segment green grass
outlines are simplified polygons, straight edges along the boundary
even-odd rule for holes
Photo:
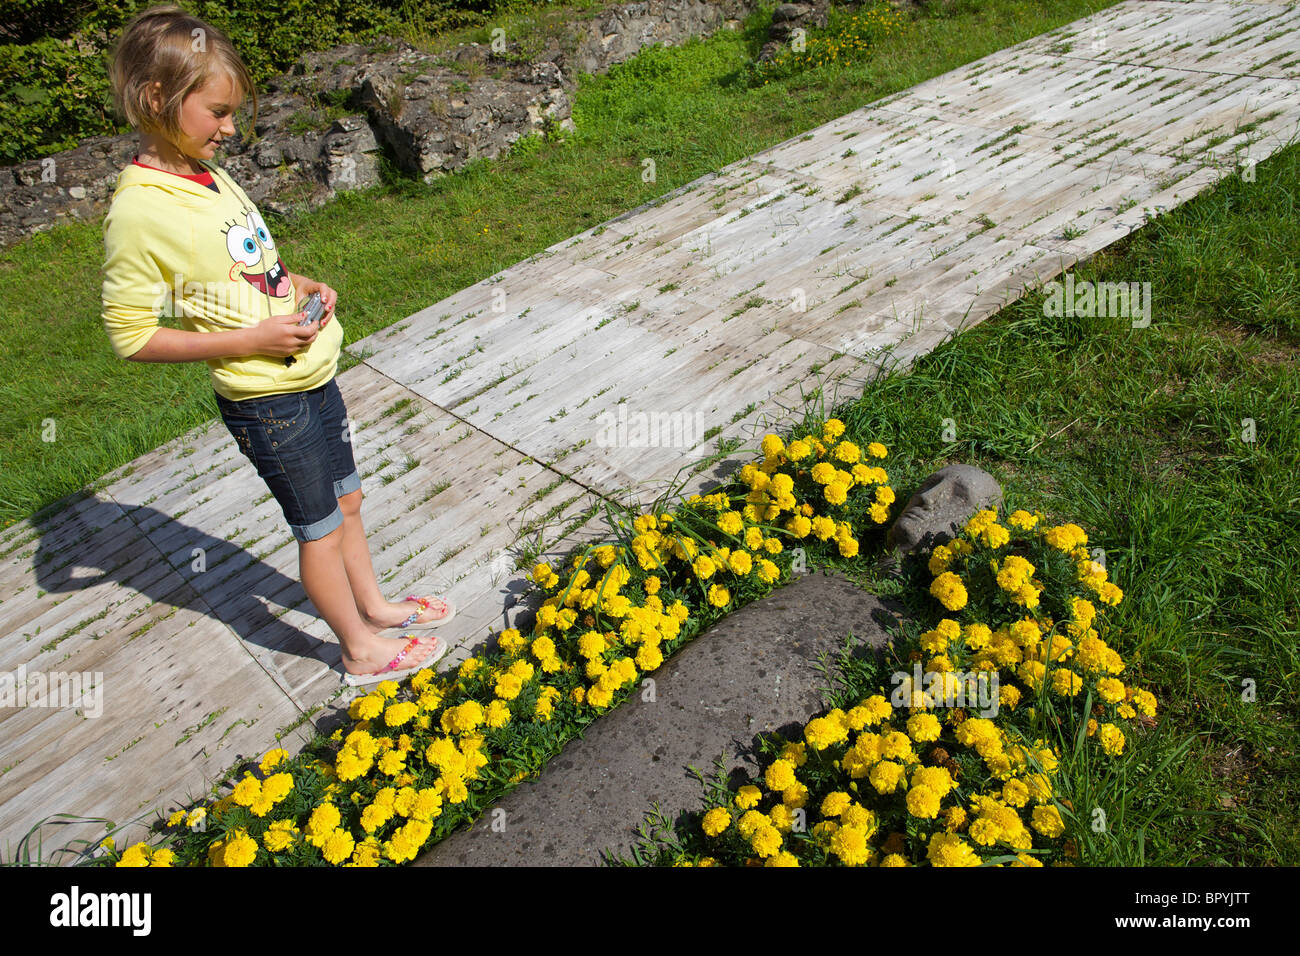
[[[1153,317],[1149,328],[1134,329],[1128,319],[1045,317],[1041,292],[1026,297],[919,360],[909,373],[875,383],[837,412],[854,441],[882,440],[891,450],[891,481],[904,499],[926,474],[955,461],[990,470],[1003,484],[1007,508],[1041,509],[1056,521],[1075,521],[1089,531],[1089,548],[1103,548],[1110,576],[1126,594],[1111,616],[1125,637],[1114,644],[1130,667],[1122,677],[1153,690],[1160,702],[1156,729],[1133,742],[1126,759],[1113,767],[1089,767],[1067,741],[1060,780],[1077,805],[1105,810],[1107,831],[1081,833],[1083,860],[1106,865],[1295,865],[1300,862],[1300,773],[1295,728],[1300,722],[1300,545],[1300,430],[1293,399],[1300,391],[1300,294],[1293,281],[1300,226],[1293,212],[1300,197],[1300,147],[1293,144],[1258,165],[1254,183],[1233,177],[1101,252],[1075,271],[1077,281],[1152,281]],[[910,596],[889,579],[866,571],[867,553],[857,561],[832,561],[878,592]],[[943,419],[954,419],[956,440],[945,443]]]
[[[1298,389],[1300,225],[1296,220],[1300,151],[1293,146],[1259,164],[1253,184],[1231,179],[1099,254],[1075,272],[1078,279],[1151,282],[1156,309],[1150,329],[1111,320],[1043,317],[1041,296],[1031,296],[920,360],[911,373],[875,384],[842,415],[853,431],[879,438],[909,464],[890,473],[902,496],[932,469],[954,460],[985,466],[1004,482],[1009,506],[1036,507],[1086,526],[1126,596],[1117,613],[1128,639],[1119,649],[1161,702],[1159,731],[1134,750],[1122,806],[1107,809],[1116,834],[1141,838],[1146,863],[1300,863],[1296,745],[1300,556],[1300,431],[1291,408]],[[771,14],[751,18],[744,31],[646,54],[605,76],[585,79],[574,104],[578,134],[425,186],[391,175],[386,185],[289,221],[271,222],[290,268],[335,286],[348,343],[364,337],[548,246],[703,174],[927,78],[1112,4],[1071,0],[1030,5],[1000,0],[944,18],[923,18],[861,65],[813,70],[751,90],[738,82]],[[98,318],[100,232],[92,224],[63,227],[17,245],[0,258],[0,455],[6,479],[0,498],[0,525],[19,520],[216,415],[204,365],[139,365],[114,359]],[[1144,772],[1190,739],[1190,754],[1159,775]],[[1101,861],[1133,861],[1134,849],[1097,846]],[[642,183],[643,158],[654,158],[659,180]],[[56,442],[40,441],[45,419],[56,422]],[[942,440],[944,418],[955,420],[956,441]],[[1255,441],[1242,441],[1243,418],[1255,422]],[[1243,681],[1253,681],[1254,701],[1242,700]]]

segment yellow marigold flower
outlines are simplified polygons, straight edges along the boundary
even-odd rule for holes
[[[747,785],[742,787],[737,791],[734,801],[736,806],[742,810],[747,810],[757,806],[761,799],[762,794],[758,787],[751,785]]]
[[[1011,806],[1018,807],[1024,806],[1030,800],[1030,792],[1026,783],[1018,778],[1012,778],[1005,783],[1002,790],[1002,799]]]
[[[836,506],[844,504],[847,499],[848,486],[840,482],[834,481],[825,485],[823,492],[825,500],[830,504]]]
[[[609,706],[613,698],[613,693],[609,688],[598,685],[590,689],[586,695],[586,703],[591,706],[598,709],[602,709]]]
[[[509,706],[504,700],[497,699],[489,703],[485,713],[485,721],[488,727],[495,729],[505,726],[509,721],[511,716]]]
[[[911,815],[919,818],[932,819],[938,816],[940,805],[940,796],[928,787],[923,785],[919,785],[911,788],[907,793],[906,800],[908,811]]]
[[[373,837],[357,843],[350,859],[346,866],[351,867],[378,867],[381,854],[381,848],[379,842]]]
[[[328,832],[338,827],[341,821],[341,816],[337,808],[329,803],[323,803],[314,809],[306,825],[306,832],[313,841],[324,836]]]
[[[635,665],[645,671],[654,671],[663,663],[663,654],[658,644],[647,643],[638,650],[635,659]]]
[[[1079,546],[1087,545],[1087,535],[1077,524],[1068,523],[1060,526],[1049,528],[1045,531],[1043,537],[1048,545],[1064,552],[1068,552]]]
[[[828,540],[835,535],[836,527],[835,523],[832,519],[820,515],[813,518],[811,525],[812,533],[820,540]]]
[[[928,569],[932,576],[938,576],[948,569],[954,557],[953,553],[946,545],[937,545],[932,551],[928,563]]]
[[[742,531],[744,526],[742,518],[740,514],[734,511],[728,511],[721,515],[718,519],[717,523],[720,530],[730,535],[739,535]]]
[[[770,823],[765,815],[755,810],[750,810],[742,814],[736,823],[737,829],[742,838],[748,840],[759,826]]]
[[[810,476],[816,483],[824,485],[834,480],[836,474],[836,470],[834,466],[828,462],[819,462],[812,467],[809,473]]]
[[[1107,604],[1113,606],[1117,605],[1122,600],[1123,592],[1118,586],[1111,582],[1103,582],[1096,590],[1098,595],[1098,599]]]
[[[1115,725],[1111,723],[1102,724],[1098,731],[1098,739],[1105,753],[1113,757],[1121,755],[1125,744],[1125,737],[1121,730]]]
[[[882,760],[873,766],[868,777],[870,783],[879,793],[884,794],[893,792],[903,780],[903,773],[904,769],[901,764],[887,760]]]
[[[848,808],[852,801],[848,793],[841,791],[834,791],[824,798],[820,807],[820,812],[823,817],[837,817]]]
[[[1057,668],[1052,672],[1051,685],[1053,691],[1063,696],[1075,696],[1082,690],[1083,682],[1079,675],[1065,668]]]
[[[913,786],[923,786],[934,792],[940,799],[947,795],[954,785],[949,771],[944,767],[920,767],[913,773],[911,781]]]
[[[1134,707],[1145,716],[1154,717],[1157,704],[1156,699],[1150,691],[1143,689],[1134,692],[1132,702]]]
[[[875,458],[884,458],[888,455],[886,446],[878,442],[872,442],[867,445],[867,454]]]
[[[907,734],[916,742],[930,742],[938,739],[942,730],[940,722],[934,715],[927,713],[915,714],[907,720]]]
[[[819,751],[842,742],[847,738],[846,728],[834,721],[823,718],[815,718],[806,725],[804,733],[808,745]]]
[[[349,716],[356,720],[370,720],[379,715],[383,708],[383,700],[381,696],[368,694],[354,699],[349,706]]]
[[[783,759],[790,761],[796,768],[804,766],[807,760],[806,749],[805,744],[801,742],[787,742],[783,747],[779,756]]]
[[[705,813],[702,823],[703,830],[709,837],[716,837],[727,829],[731,823],[731,815],[726,809],[718,807],[711,809]]]
[[[219,865],[227,867],[242,867],[251,865],[254,861],[258,850],[257,844],[244,830],[238,830],[222,843]]]
[[[260,781],[249,774],[235,786],[231,795],[235,803],[248,808],[261,797],[261,786]]]
[[[772,856],[782,848],[782,838],[778,829],[769,823],[760,825],[753,833],[750,838],[751,845],[760,858],[767,858]]]
[[[966,606],[968,598],[966,589],[961,579],[955,574],[951,572],[944,572],[931,583],[930,593],[935,597],[950,611],[957,611]]]
[[[731,599],[729,590],[725,587],[716,584],[709,587],[707,595],[708,602],[712,605],[718,607],[724,607],[728,605]]]
[[[823,423],[823,437],[829,441],[834,441],[844,434],[845,426],[842,421],[832,418]]]
[[[792,785],[781,792],[782,802],[787,808],[796,809],[804,807],[807,801],[809,791],[803,783],[797,781]]]
[[[121,856],[119,860],[115,863],[115,867],[149,867],[150,860],[148,852],[149,848],[145,843],[141,842],[128,848]]]
[[[1050,838],[1059,837],[1064,831],[1064,823],[1056,807],[1051,805],[1039,805],[1034,808],[1031,817],[1031,825],[1033,829]]]
[[[390,727],[397,727],[405,724],[415,717],[418,712],[417,704],[407,701],[392,704],[384,711],[385,724]]]
[[[494,687],[494,695],[501,700],[506,701],[515,699],[522,690],[523,683],[515,673],[502,673],[498,677]]]
[[[761,442],[761,450],[766,457],[771,458],[781,453],[785,447],[783,440],[778,435],[769,433],[765,435]]]
[[[979,531],[979,539],[988,547],[996,550],[1006,545],[1010,540],[1010,534],[1005,528],[995,522],[990,522]]]
[[[697,577],[701,580],[706,580],[712,576],[716,570],[716,566],[711,558],[706,555],[700,555],[695,561],[693,565],[693,569]]]
[[[881,737],[881,755],[888,760],[900,760],[904,762],[912,762],[915,758],[910,741],[907,735],[900,731],[890,731]]]
[[[765,781],[769,789],[776,791],[782,791],[791,786],[796,782],[794,771],[794,764],[788,760],[778,759],[771,764],[765,772]]]
[[[763,866],[770,867],[797,867],[800,865],[797,856],[786,850],[782,850],[766,860]]]
[[[1010,514],[1006,520],[1015,527],[1028,531],[1033,529],[1037,523],[1038,519],[1033,515],[1023,510],[1019,509]]]
[[[848,464],[853,464],[858,462],[861,457],[861,452],[857,445],[848,441],[841,441],[833,448],[832,453],[833,457]]]
[[[865,832],[857,827],[849,826],[840,826],[830,838],[830,851],[846,865],[853,866],[865,865],[870,861],[873,852],[868,844]]]
[[[1098,695],[1103,702],[1110,704],[1115,704],[1125,699],[1126,689],[1122,681],[1109,677],[1098,678],[1097,685]]]
[[[165,848],[161,848],[154,851],[149,864],[152,867],[170,867],[174,865],[176,857],[172,850]]]
[[[363,809],[360,818],[361,825],[366,833],[373,833],[387,823],[394,814],[394,808],[376,801]]]
[[[849,537],[840,539],[837,542],[839,552],[841,557],[850,558],[857,556],[859,549],[859,545],[856,539]]]
[[[290,756],[284,748],[276,748],[267,752],[261,761],[260,768],[263,774],[269,774],[274,768],[278,766]]]
[[[737,575],[748,575],[752,568],[752,558],[748,553],[742,550],[739,550],[732,553],[729,558],[728,564],[732,572]]]
[[[893,708],[889,701],[882,695],[873,695],[861,703],[862,707],[866,709],[868,716],[867,724],[873,726],[892,716]]]
[[[982,862],[977,853],[963,840],[954,834],[943,832],[936,832],[931,836],[927,852],[927,858],[933,866],[979,866]]]

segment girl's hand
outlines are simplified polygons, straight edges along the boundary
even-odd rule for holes
[[[252,328],[250,354],[267,355],[282,357],[293,355],[311,344],[315,339],[319,331],[319,327],[297,325],[305,316],[304,312],[282,315],[275,315],[263,320]]]
[[[321,296],[321,301],[325,311],[318,326],[323,329],[332,316],[337,298],[336,291],[322,283],[302,277],[295,277],[302,281],[295,281],[295,286],[300,296],[308,296],[314,292],[319,292]]]

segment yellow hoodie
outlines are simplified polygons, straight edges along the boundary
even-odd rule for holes
[[[125,359],[145,346],[158,327],[161,315],[175,315],[185,330],[206,333],[252,326],[271,316],[296,313],[299,298],[263,219],[241,188],[214,163],[199,161],[211,174],[217,190],[182,176],[132,163],[121,172],[104,225],[105,255],[102,292],[102,318],[115,355]],[[232,401],[317,388],[335,376],[344,333],[335,316],[310,345],[294,355],[295,362],[287,367],[283,356],[260,355],[206,360],[215,392]]]

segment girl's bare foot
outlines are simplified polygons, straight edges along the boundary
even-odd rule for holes
[[[360,649],[357,656],[350,655],[346,649],[342,649],[342,661],[346,672],[357,675],[368,675],[381,671],[400,654],[414,635],[397,638],[375,638]],[[428,659],[435,649],[438,639],[433,635],[419,638],[418,642],[394,668],[401,671],[417,665]]]
[[[374,612],[362,614],[363,619],[368,626],[377,633],[385,629],[402,626],[422,625],[437,621],[447,616],[449,609],[447,603],[438,597],[430,597],[428,608],[421,610],[420,605],[413,601],[406,601],[399,603],[387,602]],[[416,611],[420,612],[415,621],[407,623],[407,619]]]

